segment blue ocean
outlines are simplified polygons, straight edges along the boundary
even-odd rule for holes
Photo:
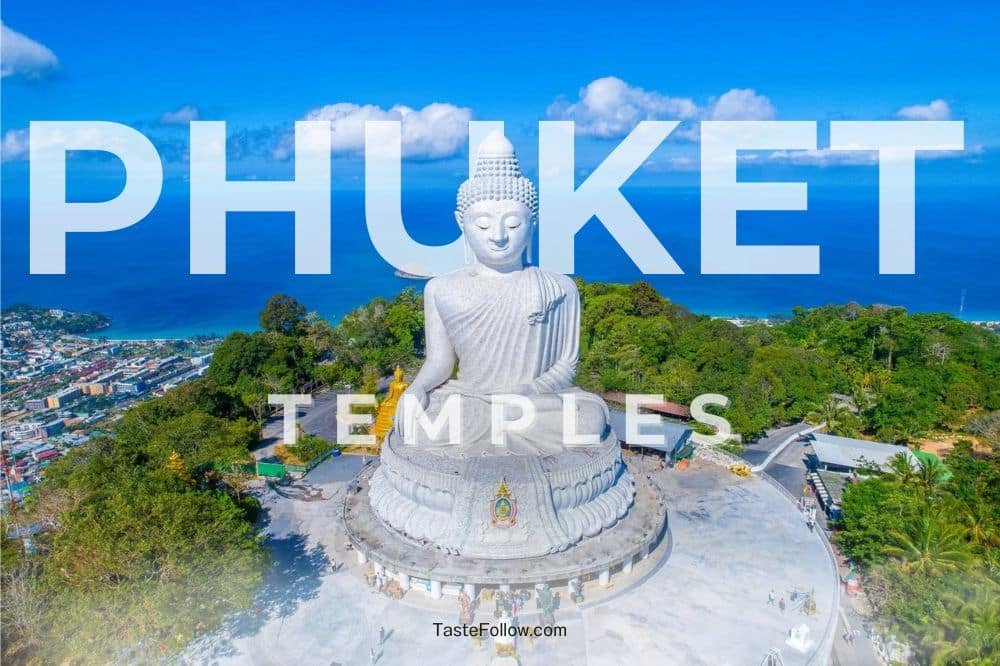
[[[636,188],[625,191],[629,200],[686,273],[678,276],[643,276],[596,219],[591,221],[576,238],[577,274],[588,280],[628,282],[644,278],[670,299],[700,313],[728,316],[786,314],[794,307],[848,302],[897,304],[914,311],[946,312],[972,320],[1000,320],[1000,245],[996,243],[1000,203],[972,187],[919,189],[917,195],[917,275],[877,275],[878,211],[877,186],[810,185],[808,211],[740,213],[739,244],[820,244],[821,274],[814,276],[717,276],[700,274],[700,191],[692,187]],[[189,275],[188,203],[184,192],[166,192],[148,218],[127,229],[110,233],[69,235],[65,276],[28,275],[28,200],[5,197],[2,209],[2,304],[22,303],[109,314],[114,324],[105,334],[117,338],[165,338],[254,329],[259,311],[270,295],[283,291],[298,298],[308,309],[334,320],[376,296],[391,296],[406,287],[422,288],[424,282],[400,278],[374,249],[367,235],[363,191],[333,191],[333,273],[327,276],[293,275],[293,218],[291,214],[239,213],[228,216],[227,275]],[[413,238],[428,244],[449,242],[459,234],[453,219],[454,189],[416,189],[403,192],[403,217]]]

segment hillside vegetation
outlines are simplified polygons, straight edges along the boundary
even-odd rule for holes
[[[21,524],[39,530],[25,543],[3,531],[3,659],[12,663],[143,662],[175,653],[197,635],[217,627],[225,615],[251,606],[270,557],[255,527],[259,504],[247,491],[246,463],[270,409],[267,393],[297,393],[325,387],[371,393],[398,363],[412,376],[424,353],[422,297],[407,289],[392,299],[378,298],[331,324],[286,295],[273,296],[262,311],[259,332],[230,334],[218,345],[206,376],[128,409],[111,435],[97,437],[51,466],[18,515]],[[906,443],[934,429],[973,433],[995,448],[1000,442],[1000,338],[991,332],[946,315],[910,314],[899,308],[849,305],[795,310],[788,322],[739,327],[727,321],[694,314],[664,298],[648,285],[579,284],[582,301],[579,384],[593,391],[616,390],[663,394],[669,400],[686,403],[701,393],[722,393],[732,400],[723,414],[746,439],[775,424],[806,418],[827,421],[834,432]],[[880,605],[888,617],[931,655],[961,641],[962,655],[996,649],[996,592],[1000,514],[1000,460],[963,444],[947,459],[952,479],[901,470],[851,485],[844,499],[845,516],[839,537],[844,548],[885,592]]]

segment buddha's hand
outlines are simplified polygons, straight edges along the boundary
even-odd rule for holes
[[[408,419],[407,410],[412,408],[415,404],[419,405],[421,410],[426,410],[429,403],[429,397],[427,391],[418,386],[410,386],[401,397],[394,416],[394,427],[399,436],[405,440],[405,425]]]
[[[509,392],[512,394],[526,396],[539,394],[538,388],[533,384],[518,384],[511,388]]]

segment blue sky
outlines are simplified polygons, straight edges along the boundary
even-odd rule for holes
[[[374,10],[369,3],[198,2],[189,7],[128,2],[72,3],[13,0],[4,3],[3,168],[7,195],[26,194],[25,129],[30,120],[112,120],[138,127],[161,148],[168,178],[184,181],[188,118],[227,120],[233,137],[232,172],[237,177],[289,177],[292,169],[281,148],[295,119],[336,116],[346,122],[342,149],[335,153],[336,186],[360,186],[360,168],[349,130],[365,117],[391,117],[398,104],[414,110],[412,163],[404,174],[409,185],[454,187],[466,164],[461,128],[466,119],[503,120],[530,171],[539,120],[570,117],[578,120],[578,158],[584,172],[612,148],[635,118],[685,116],[689,120],[636,181],[650,183],[697,183],[697,120],[703,118],[818,119],[822,144],[828,119],[948,118],[966,120],[966,154],[922,163],[918,177],[930,184],[989,183],[997,178],[996,148],[1000,148],[1000,51],[995,47],[1000,15],[998,3],[910,2],[895,9],[868,2],[827,4],[819,8],[803,3],[608,3],[595,10],[524,3],[387,3]],[[763,169],[776,177],[805,172],[818,179],[852,178],[869,164],[829,165],[820,154],[812,160],[773,160]],[[121,177],[115,162],[94,159],[75,174],[88,178]],[[431,104],[445,115],[435,121],[421,111]]]

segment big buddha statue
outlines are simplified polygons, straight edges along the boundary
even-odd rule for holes
[[[580,302],[574,281],[530,265],[532,240],[537,222],[537,195],[532,182],[523,176],[511,142],[494,132],[479,147],[474,173],[459,189],[455,216],[464,238],[467,265],[429,281],[424,291],[426,359],[396,408],[395,425],[382,447],[380,466],[371,480],[371,504],[378,518],[398,533],[420,543],[431,543],[449,553],[482,558],[530,557],[563,550],[614,525],[630,510],[635,485],[625,468],[604,400],[573,385],[578,357]],[[514,395],[522,406],[529,402],[535,418],[499,439],[494,436],[496,398]],[[414,410],[433,420],[457,401],[461,437],[445,427],[433,435],[416,425]]]
[[[525,265],[537,221],[537,197],[533,183],[522,175],[511,143],[498,133],[492,133],[480,146],[474,176],[460,186],[455,216],[465,239],[467,266],[429,281],[424,291],[426,360],[407,391],[433,420],[447,399],[459,395],[462,430],[460,445],[452,451],[461,455],[491,450],[491,410],[496,396],[512,394],[530,399],[536,416],[530,426],[504,437],[506,451],[516,455],[542,455],[563,452],[568,441],[600,440],[608,428],[608,410],[602,399],[573,386],[578,357],[580,303],[575,283],[567,277]],[[413,442],[419,446],[455,446],[446,433],[430,438],[424,430],[416,430]],[[573,412],[573,438],[564,437],[562,412],[567,399]],[[400,431],[406,422],[405,395],[395,421]],[[458,377],[451,379],[457,361]]]

